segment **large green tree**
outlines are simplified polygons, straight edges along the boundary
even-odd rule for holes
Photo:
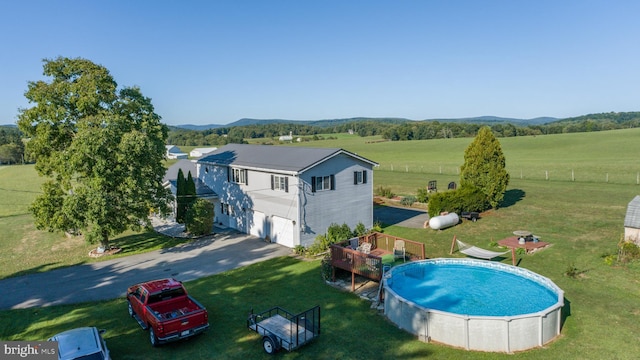
[[[150,99],[143,96],[138,87],[125,87],[120,89],[106,68],[83,58],[44,59],[43,74],[50,79],[29,82],[25,95],[32,107],[20,110],[18,126],[28,139],[26,150],[36,161],[36,169],[40,175],[48,178],[42,187],[43,193],[36,198],[30,209],[34,215],[37,228],[52,231],[58,230],[83,234],[90,243],[99,242],[108,249],[110,237],[129,229],[140,230],[142,224],[149,224],[150,210],[166,214],[170,192],[163,187],[162,180],[166,170],[163,161],[168,130],[156,113]]]
[[[493,134],[491,129],[486,126],[480,129],[474,140],[466,149],[464,155],[464,163],[461,167],[461,187],[475,187],[485,194],[487,202],[494,208],[497,208],[504,197],[509,181],[509,175],[506,170],[506,161],[499,142]]]

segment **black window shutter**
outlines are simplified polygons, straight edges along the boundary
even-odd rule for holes
[[[248,185],[248,170],[245,169],[244,171],[245,175],[245,185]]]
[[[330,181],[331,185],[330,185],[331,187],[330,188],[331,190],[335,190],[335,177],[332,173],[332,175],[330,175]]]
[[[271,189],[274,190],[274,175],[271,175]]]
[[[366,185],[367,181],[367,171],[365,170],[364,169],[362,173],[363,179],[363,183],[365,183]]]
[[[314,176],[312,176],[311,179],[312,192],[316,192],[316,177]]]
[[[285,177],[285,192],[288,192],[288,177]]]
[[[231,182],[231,171],[232,171],[230,167],[227,167],[227,181],[230,182]]]
[[[354,172],[354,185],[357,185],[358,183],[358,172],[356,172],[358,171]]]

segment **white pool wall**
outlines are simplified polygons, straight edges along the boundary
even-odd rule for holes
[[[549,279],[526,269],[490,261],[471,259],[453,259],[439,258],[408,263],[394,267],[383,277],[385,294],[384,305],[385,315],[399,327],[417,336],[421,341],[428,342],[433,341],[470,350],[510,353],[540,347],[560,336],[562,311],[564,303],[564,292]],[[409,269],[408,266],[419,266],[423,261],[439,264],[458,264],[491,268],[523,276],[546,287],[558,295],[558,301],[553,305],[539,312],[514,316],[469,316],[429,309],[400,296],[391,289],[393,273]]]

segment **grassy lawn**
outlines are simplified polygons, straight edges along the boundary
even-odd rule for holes
[[[421,343],[369,308],[371,304],[351,294],[337,290],[321,281],[319,261],[301,261],[287,256],[188,283],[188,288],[210,311],[211,331],[192,340],[152,349],[145,333],[127,316],[125,302],[121,299],[98,303],[20,310],[0,311],[0,340],[41,340],[59,331],[78,326],[93,325],[107,329],[106,339],[115,359],[148,359],[270,358],[262,352],[258,336],[245,328],[246,315],[252,307],[258,311],[277,305],[298,312],[317,304],[322,307],[322,334],[317,340],[295,352],[280,355],[285,358],[336,359],[394,358],[399,359],[635,359],[640,352],[640,338],[637,325],[640,319],[640,263],[610,266],[604,263],[604,256],[617,253],[616,245],[623,235],[626,206],[640,191],[635,182],[635,173],[640,170],[638,128],[619,132],[558,135],[553,142],[541,137],[501,139],[512,177],[502,208],[484,213],[477,223],[467,221],[446,230],[411,229],[383,224],[386,233],[426,243],[427,257],[463,257],[459,252],[448,255],[453,235],[470,244],[493,250],[491,243],[508,236],[516,229],[530,230],[552,246],[534,254],[518,256],[519,265],[549,278],[565,291],[565,321],[560,338],[543,348],[510,355],[470,352],[436,344]],[[85,255],[90,247],[59,235],[40,232],[34,229],[26,209],[34,191],[35,172],[28,167],[0,168],[0,227],[4,232],[0,247],[0,278],[27,271],[37,271],[89,261]],[[386,143],[365,143],[363,138],[345,138],[339,141],[325,140],[301,145],[342,147],[378,162],[383,167],[398,160],[437,170],[440,164],[460,165],[468,139],[437,140],[434,147],[428,142]],[[374,186],[390,187],[397,194],[413,194],[429,180],[436,179],[440,188],[459,179],[454,171],[401,171],[375,169]],[[602,169],[613,174],[628,174],[633,180],[608,182],[578,178],[574,181],[540,177],[516,176],[517,166],[538,171],[548,167],[551,173],[576,169]],[[125,254],[171,245],[171,240],[145,233],[124,235],[115,242],[130,247]],[[531,148],[530,142],[545,140],[544,146]],[[577,268],[577,277],[566,276],[567,269]],[[507,257],[499,261],[510,264],[512,259]],[[619,142],[612,141],[618,135]]]
[[[0,244],[0,278],[50,270],[61,267],[102,260],[87,257],[89,251],[96,248],[95,244],[87,244],[82,237],[68,237],[60,233],[53,233],[37,230],[34,225],[32,215],[27,211],[30,204],[40,191],[40,186],[43,181],[37,174],[33,165],[0,166],[0,227],[2,233]],[[137,233],[127,232],[114,237],[111,242],[121,248],[122,252],[113,256],[120,257],[174,246],[186,240],[170,238],[150,231]]]

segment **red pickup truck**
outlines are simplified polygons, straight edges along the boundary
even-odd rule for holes
[[[208,314],[205,308],[188,294],[182,283],[171,278],[146,282],[129,287],[127,293],[129,315],[136,319],[143,329],[148,329],[151,345],[156,346],[163,343],[188,338],[206,331],[209,327]]]

